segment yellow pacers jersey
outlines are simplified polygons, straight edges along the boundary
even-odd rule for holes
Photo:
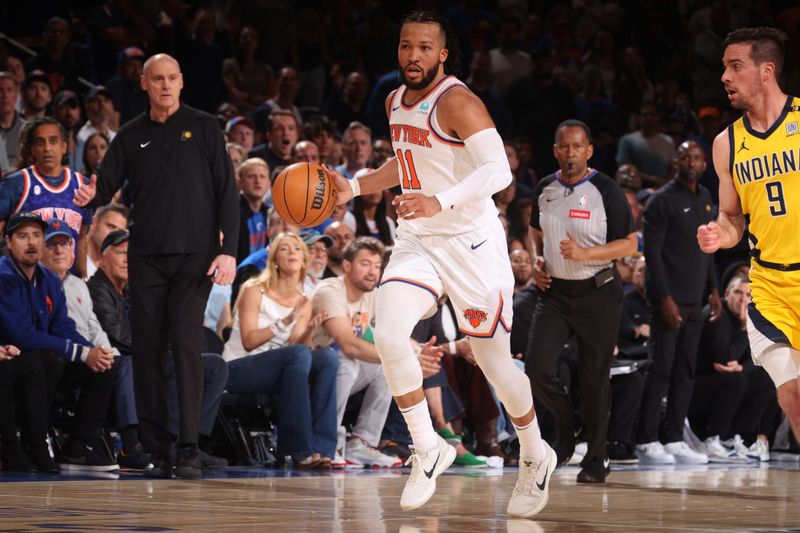
[[[728,132],[731,149],[731,175],[742,205],[743,213],[749,217],[749,228],[753,259],[750,273],[753,302],[749,309],[749,317],[754,328],[750,333],[753,359],[758,362],[761,353],[770,342],[787,343],[800,350],[800,106],[797,98],[789,97],[782,113],[770,129],[762,133],[751,128],[746,115],[729,126]],[[767,343],[756,341],[763,338]]]
[[[789,97],[783,112],[772,127],[766,132],[757,132],[751,128],[746,114],[727,128],[731,149],[731,173],[735,187],[740,197],[743,211],[750,219],[749,228],[754,256],[766,262],[782,265],[800,263],[800,109],[797,98]]]

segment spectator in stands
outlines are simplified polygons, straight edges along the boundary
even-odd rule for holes
[[[79,146],[80,157],[82,158],[85,143],[91,133],[100,132],[105,133],[112,142],[118,129],[119,119],[119,115],[114,108],[112,96],[108,89],[101,85],[98,85],[88,93],[86,100],[86,106],[87,122],[82,126],[77,135]]]
[[[22,86],[22,105],[21,114],[23,119],[27,121],[32,121],[38,118],[45,116],[46,109],[52,99],[52,94],[50,80],[47,74],[40,70],[34,70],[28,73]]]
[[[646,266],[644,256],[635,260],[632,279],[634,289],[626,293],[623,297],[623,303],[622,316],[619,328],[619,335],[617,343],[619,351],[621,357],[629,359],[646,359],[648,352],[648,345],[651,333],[651,316],[645,292],[645,276]]]
[[[618,164],[632,163],[638,169],[643,185],[657,187],[672,178],[672,162],[675,157],[675,146],[671,137],[660,132],[660,118],[657,106],[650,102],[644,102],[641,107],[639,116],[640,120],[640,129],[622,136],[619,142],[616,160]]]
[[[84,175],[89,176],[95,174],[101,163],[108,149],[110,141],[104,132],[93,132],[87,139],[84,145],[83,162]]]
[[[248,153],[242,146],[236,143],[228,142],[226,144],[226,149],[229,155],[234,171],[234,175],[238,175],[238,170],[240,166],[244,161],[247,157]]]
[[[330,165],[335,165],[339,163],[334,159],[333,151],[336,132],[336,127],[330,119],[324,115],[314,115],[305,122],[303,133],[304,138],[310,140],[318,147],[320,155],[321,162]]]
[[[214,7],[206,7],[199,5],[189,23],[182,24],[179,16],[176,24],[173,24],[174,47],[177,59],[181,65],[185,83],[182,98],[191,106],[210,113],[214,111],[224,99],[226,92],[225,82],[222,75],[225,54],[221,45],[215,42],[216,24]],[[180,9],[188,4],[167,2],[164,7],[172,5]],[[238,110],[234,115],[242,114]]]
[[[511,266],[515,281],[514,286],[514,293],[521,291],[531,285],[533,280],[533,270],[531,256],[528,250],[524,249],[513,250],[509,255]]]
[[[116,357],[115,362],[116,371],[115,384],[112,394],[112,400],[114,404],[115,424],[121,437],[123,446],[117,459],[119,466],[123,468],[144,469],[150,462],[150,456],[144,452],[138,438],[138,421],[133,393],[132,368],[130,357],[121,356],[117,344],[111,342],[95,314],[91,295],[85,282],[68,272],[74,260],[74,247],[71,235],[64,230],[59,221],[53,221],[49,224],[45,239],[45,248],[41,263],[61,280],[67,304],[68,316],[75,322],[78,333],[95,345],[111,346]],[[126,341],[129,348],[130,342],[128,329]],[[120,333],[114,328],[115,337],[120,337]]]
[[[7,71],[0,71],[0,146],[0,176],[12,168],[16,168],[20,142],[20,131],[24,120],[16,110],[16,103],[20,93],[20,85],[11,73]]]
[[[52,115],[64,128],[68,136],[67,149],[67,155],[69,168],[73,171],[78,171],[82,168],[85,168],[77,158],[78,156],[77,151],[78,147],[77,136],[81,122],[81,106],[77,95],[72,90],[65,90],[56,94],[53,99],[53,104]]]
[[[342,145],[345,162],[341,165],[335,167],[335,170],[349,179],[353,179],[356,172],[366,167],[370,160],[372,155],[372,148],[371,131],[367,126],[360,122],[352,122],[348,126],[343,135]]]
[[[358,196],[354,199],[352,211],[356,221],[356,236],[369,236],[381,241],[386,251],[392,249],[396,236],[396,223],[387,216],[387,202],[383,190]],[[367,173],[367,170],[359,172]]]
[[[515,182],[513,180],[508,186],[494,194],[492,198],[499,214],[503,216],[507,216],[507,211],[509,206],[515,199],[517,191]]]
[[[21,59],[14,54],[6,56],[3,70],[9,72],[16,81],[17,83],[17,87],[21,87],[24,83],[26,76],[26,69]]]
[[[394,156],[392,149],[391,140],[387,137],[379,137],[374,139],[372,146],[372,159],[368,166],[369,168],[378,169],[389,159]]]
[[[638,169],[633,163],[626,163],[619,166],[614,176],[616,182],[624,189],[632,190],[635,193],[642,189],[642,179]]]
[[[239,241],[237,251],[237,265],[245,259],[252,253],[262,249],[267,245],[267,208],[264,204],[263,198],[270,189],[269,167],[264,160],[257,158],[249,158],[241,164],[237,175],[237,181],[240,192],[240,220]]]
[[[253,121],[243,116],[236,116],[227,121],[225,128],[225,132],[226,140],[237,144],[244,148],[245,153],[249,153],[254,147],[254,125]]]
[[[322,314],[324,322],[315,330],[312,342],[313,346],[335,346],[340,353],[340,364],[336,379],[336,396],[337,426],[341,425],[348,399],[352,395],[366,389],[357,421],[347,442],[345,460],[366,466],[380,466],[395,467],[401,465],[401,461],[395,457],[385,455],[377,449],[392,397],[384,377],[380,359],[372,339],[372,330],[375,318],[376,287],[379,279],[383,258],[383,245],[372,237],[360,237],[345,248],[342,266],[344,275],[324,280],[319,284],[313,296],[313,313],[317,316]],[[439,349],[426,345],[425,353],[432,351],[438,353]]]
[[[325,26],[320,8],[307,4],[299,9],[294,18],[294,23],[289,27],[288,54],[289,63],[296,66],[298,70],[300,100],[302,105],[319,108],[322,102],[325,85],[325,64],[330,61],[327,50],[328,43]]]
[[[313,164],[320,164],[320,155],[318,147],[311,141],[307,140],[302,140],[295,145],[292,152],[292,163],[301,162],[305,162]]]
[[[470,66],[470,74],[466,82],[469,89],[479,97],[486,107],[495,124],[498,131],[504,137],[511,133],[511,118],[501,98],[502,93],[496,89],[492,72],[492,61],[489,52],[482,50],[478,50],[474,52]]]
[[[108,234],[103,241],[100,268],[88,282],[89,292],[100,323],[109,336],[112,345],[122,353],[124,363],[120,365],[120,370],[125,369],[124,381],[119,380],[118,404],[130,412],[123,426],[128,428],[139,423],[135,410],[135,398],[131,360],[128,356],[132,355],[132,336],[129,316],[130,300],[128,289],[128,244],[129,234],[127,230],[117,230]],[[218,355],[203,353],[203,368],[202,409],[200,428],[201,441],[209,436],[212,430],[227,377],[225,365]],[[178,410],[177,387],[174,368],[174,357],[169,352],[166,361],[162,361],[168,385],[169,432],[175,437],[178,433]],[[127,432],[123,432],[123,450],[121,464],[132,464],[138,468],[145,468],[149,462],[145,463],[138,441],[132,442],[132,435],[128,436],[129,444],[124,441]],[[227,461],[210,455],[203,450],[204,442],[200,442],[199,452],[200,465],[203,470],[217,470],[227,466]],[[133,455],[125,455],[131,448]]]
[[[704,106],[698,110],[698,120],[699,134],[691,137],[687,139],[698,143],[706,154],[706,159],[711,161],[713,141],[722,128],[721,113],[719,108],[711,106]],[[714,205],[718,205],[719,201],[719,179],[714,165],[707,165],[706,170],[700,179],[700,183],[706,187],[710,191]]]
[[[635,47],[631,46],[624,50],[620,67],[616,74],[614,94],[614,101],[623,117],[623,128],[630,128],[631,121],[634,115],[639,112],[644,102],[652,102],[655,98],[655,93],[653,85],[646,73],[639,50]]]
[[[719,320],[711,321],[709,307],[704,310],[704,320],[697,366],[697,377],[689,411],[692,428],[704,442],[710,461],[725,462],[734,459],[745,460],[750,456],[769,460],[768,433],[777,411],[775,387],[762,367],[756,367],[751,359],[746,327],[748,306],[751,300],[749,278],[737,274],[729,282],[724,294],[725,304]],[[753,440],[749,449],[744,445],[741,436]]]
[[[235,57],[228,58],[223,61],[222,72],[228,94],[228,99],[237,105],[242,112],[249,112],[265,100],[273,95],[275,91],[275,77],[272,68],[267,64],[260,61],[257,56],[259,48],[259,36],[255,26],[248,24],[244,24],[240,31],[237,44]]]
[[[128,210],[125,206],[114,203],[110,203],[97,209],[94,214],[92,224],[89,233],[88,242],[87,263],[86,280],[92,277],[98,269],[102,254],[101,250],[103,241],[110,232],[121,230],[126,230],[128,227],[128,221],[129,215]]]
[[[327,266],[329,248],[333,246],[334,242],[332,238],[328,235],[321,234],[314,230],[304,231],[301,237],[303,241],[309,249],[309,260],[304,281],[304,292],[309,296],[321,280]]]
[[[504,146],[505,151],[518,191],[521,196],[531,197],[533,194],[533,189],[537,181],[535,173],[530,167],[522,163],[519,150],[515,142],[505,141]]]
[[[111,96],[114,108],[120,115],[119,124],[124,124],[145,111],[147,104],[147,95],[141,87],[140,78],[142,74],[145,57],[144,51],[138,47],[129,47],[124,49],[119,53],[118,66],[118,72],[110,78],[106,86]]]
[[[498,31],[498,47],[489,51],[491,63],[491,73],[494,80],[494,89],[501,95],[513,81],[531,73],[531,58],[529,54],[519,49],[518,44],[520,39],[521,23],[517,18],[508,16],[502,19],[499,24]]]
[[[257,144],[262,142],[267,131],[268,121],[268,117],[273,110],[280,109],[291,111],[294,115],[298,124],[298,128],[302,128],[303,122],[302,115],[295,103],[299,85],[298,76],[296,69],[290,66],[285,66],[279,71],[277,83],[277,92],[274,97],[270,98],[254,109],[250,116],[255,125],[255,137]]]
[[[26,65],[27,70],[41,70],[47,73],[50,79],[51,91],[56,92],[67,89],[74,91],[79,90],[78,76],[84,74],[82,66],[78,62],[70,46],[71,34],[68,22],[60,17],[52,17],[47,22],[44,33],[44,45],[42,50],[28,61]]]
[[[348,225],[340,221],[335,221],[325,228],[324,234],[332,238],[334,244],[328,249],[328,263],[323,278],[341,276],[344,272],[343,268],[344,250],[347,246],[355,240],[355,233]]]
[[[347,125],[357,122],[365,123],[366,119],[365,107],[367,98],[369,93],[369,83],[367,78],[362,72],[354,71],[347,75],[344,82],[341,93],[333,93],[330,99],[323,108],[323,112],[335,122],[339,125],[340,130]]]
[[[77,244],[77,256],[75,272],[81,276],[85,272],[87,257],[87,238],[91,219],[89,210],[75,206],[72,200],[73,193],[83,185],[81,175],[70,171],[63,163],[67,148],[67,134],[63,127],[54,118],[44,117],[31,122],[27,132],[25,144],[30,147],[34,164],[15,173],[0,182],[0,220],[5,220],[13,213],[23,211],[33,211],[46,220],[56,218],[65,223]],[[35,194],[27,194],[31,190]],[[38,186],[39,194],[35,193]]]
[[[581,78],[582,90],[576,97],[576,105],[578,118],[588,124],[593,132],[595,149],[591,162],[592,166],[611,176],[616,168],[615,159],[617,139],[622,131],[621,118],[615,106],[605,97],[602,71],[596,66],[590,65],[583,68]]]
[[[268,121],[266,143],[255,146],[249,153],[250,157],[259,157],[267,162],[270,168],[274,171],[277,167],[289,165],[293,148],[299,138],[299,131],[297,119],[291,111],[279,109],[269,113]]]
[[[68,317],[65,297],[59,278],[39,265],[44,249],[44,234],[48,225],[32,212],[20,212],[10,218],[6,228],[6,240],[10,255],[0,258],[0,291],[3,295],[4,304],[0,308],[0,341],[3,345],[12,344],[22,351],[22,358],[31,357],[49,359],[50,363],[43,361],[48,389],[36,399],[37,414],[44,423],[29,439],[32,447],[31,454],[38,467],[52,470],[43,429],[47,428],[50,410],[56,386],[65,393],[81,387],[74,424],[68,440],[62,451],[60,462],[72,469],[88,468],[95,471],[119,469],[117,465],[100,451],[105,449],[101,433],[116,372],[113,351],[109,346],[93,345],[77,332],[74,322]],[[60,356],[62,365],[52,363],[53,354]]]
[[[291,454],[294,465],[301,468],[330,467],[334,455],[337,437],[336,420],[336,375],[339,364],[338,356],[334,350],[327,348],[310,350],[308,346],[313,330],[326,316],[324,312],[312,311],[311,303],[300,289],[308,266],[308,248],[295,233],[281,233],[272,242],[267,266],[263,273],[245,283],[236,304],[233,330],[222,354],[229,368],[227,391],[234,393],[278,393],[278,451],[281,458]]]
[[[132,4],[129,0],[105,0],[101,5],[97,5],[89,14],[86,22],[89,32],[89,43],[91,58],[92,82],[99,84],[105,83],[112,76],[117,65],[117,53],[127,47],[141,45],[141,43],[152,42],[154,34],[153,28],[142,14]]]

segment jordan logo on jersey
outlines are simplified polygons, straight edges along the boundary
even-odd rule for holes
[[[737,152],[738,153],[744,150],[748,150],[750,149],[745,146],[745,139],[743,139],[741,144]]]
[[[429,130],[402,124],[391,124],[390,127],[391,137],[393,142],[404,142],[429,148],[432,147],[428,138],[430,134]]]

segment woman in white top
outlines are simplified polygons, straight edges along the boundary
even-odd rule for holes
[[[312,350],[307,346],[314,328],[325,318],[323,314],[312,318],[310,300],[301,292],[309,257],[308,248],[295,233],[281,233],[272,241],[266,268],[262,273],[244,283],[235,305],[233,330],[223,352],[229,371],[227,390],[233,393],[274,393],[278,395],[278,452],[280,457],[291,455],[295,464],[305,468],[330,466],[337,440],[335,384],[339,361],[339,355],[332,349]]]

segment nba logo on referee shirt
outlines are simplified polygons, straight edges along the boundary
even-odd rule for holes
[[[786,126],[786,130],[787,136],[790,136],[798,133],[798,124],[795,120],[795,122],[787,123]]]

